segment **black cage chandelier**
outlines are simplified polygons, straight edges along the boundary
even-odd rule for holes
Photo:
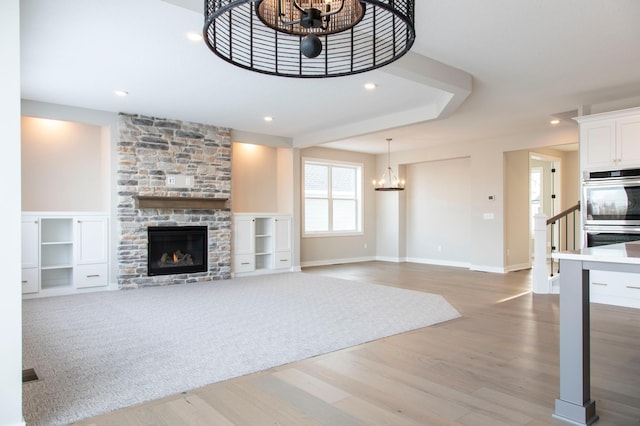
[[[205,13],[204,38],[211,51],[226,61],[246,69],[267,74],[290,77],[317,78],[342,76],[365,72],[384,66],[398,59],[410,50],[415,39],[414,16],[414,0],[205,0]]]

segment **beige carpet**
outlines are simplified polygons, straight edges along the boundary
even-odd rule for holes
[[[23,384],[24,415],[29,425],[51,425],[62,424],[246,374],[459,317],[459,313],[441,296],[371,284],[337,279],[302,273],[288,273],[203,283],[27,300],[23,301],[23,368],[35,368],[40,380]]]

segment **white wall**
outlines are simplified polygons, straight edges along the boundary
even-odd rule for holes
[[[530,155],[527,149],[505,153],[505,212],[506,217],[505,236],[506,244],[505,248],[506,270],[513,270],[522,269],[530,266],[531,262],[530,246],[531,244],[530,217],[530,206],[529,169]]]
[[[406,233],[407,251],[406,256],[409,261],[417,262],[443,264],[468,267],[470,263],[470,217],[471,189],[470,158],[455,159],[420,163],[407,166],[406,181],[406,229],[411,231]]]
[[[103,145],[108,146],[110,140],[102,141],[103,131],[100,126],[23,116],[22,121],[22,211],[108,211],[109,190],[108,185],[108,158],[102,158],[108,151],[103,150]]]
[[[278,212],[278,178],[277,171],[278,157],[277,148],[252,144],[234,142],[232,150],[232,165],[231,196],[233,212]]]
[[[493,139],[450,145],[445,144],[412,151],[392,153],[391,168],[397,169],[399,165],[409,166],[416,163],[447,160],[465,157],[470,159],[469,168],[464,170],[457,165],[451,169],[452,173],[469,171],[471,175],[470,225],[471,229],[470,234],[469,260],[471,269],[492,272],[503,272],[507,270],[505,258],[505,183],[504,152],[573,143],[578,141],[578,126],[568,125],[561,128],[550,129],[539,133],[526,133]],[[402,201],[399,195],[397,202],[377,202],[378,255],[390,260],[403,261],[401,236],[397,235],[403,228]],[[378,172],[382,173],[382,168],[386,162],[386,155],[378,157]],[[412,230],[407,225],[405,235],[411,234]]]
[[[375,192],[376,228],[376,256],[377,260],[398,262],[404,260],[402,253],[405,236],[403,231],[404,227],[404,223],[402,210],[405,203],[405,192],[387,191]],[[380,174],[375,176],[381,176],[381,172]]]
[[[293,150],[288,148],[278,148],[277,165],[278,170],[277,175],[278,212],[291,214],[294,210],[294,161]]]
[[[0,158],[0,178],[3,183],[3,206],[0,215],[5,226],[0,247],[0,259],[15,259],[15,254],[21,252],[20,219],[21,210],[20,179],[20,49],[19,26],[19,0],[5,0],[0,3],[0,56],[2,60],[2,77],[0,81],[0,127],[2,131],[2,140],[3,152]],[[0,369],[0,426],[10,426],[24,424],[22,416],[22,385],[21,381],[22,361],[21,281],[21,269],[19,261],[5,261],[3,265],[2,285],[0,285]]]
[[[293,210],[293,154],[291,148],[274,147],[234,141],[232,153],[232,212],[274,212],[292,214]]]

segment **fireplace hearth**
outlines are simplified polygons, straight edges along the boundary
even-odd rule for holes
[[[208,259],[207,243],[208,239],[206,226],[164,226],[162,227],[148,227],[148,276],[206,272],[208,268]]]

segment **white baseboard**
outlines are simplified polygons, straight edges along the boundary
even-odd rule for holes
[[[406,258],[405,262],[434,265],[443,266],[457,267],[462,268],[469,268],[471,263],[465,262],[455,261],[451,261],[440,259],[416,258]]]
[[[291,272],[294,272],[294,267],[289,268],[267,269],[257,269],[253,271],[239,273],[231,272],[231,278],[251,276],[266,275],[271,274]]]
[[[473,271],[486,272],[493,273],[504,274],[508,272],[505,267],[494,267],[483,265],[472,265],[468,268]]]
[[[300,262],[302,267],[324,266],[331,265],[362,262],[373,261],[381,261],[397,263],[407,262],[443,266],[466,268],[474,271],[478,271],[503,274],[508,272],[505,268],[485,266],[483,265],[472,265],[468,262],[450,261],[439,259],[406,258],[379,256],[373,257],[350,258],[336,259],[330,259],[315,261]]]
[[[392,262],[397,263],[401,263],[405,261],[405,259],[394,257],[376,256],[374,260],[379,261]]]
[[[520,263],[522,264],[509,265],[505,268],[506,272],[512,272],[522,270],[529,269],[532,267],[531,264],[527,263]]]
[[[330,265],[350,263],[355,263],[371,261],[378,260],[377,258],[373,257],[361,257],[357,258],[350,258],[334,259],[330,259],[314,261],[309,261],[301,262],[301,267],[325,266]]]

